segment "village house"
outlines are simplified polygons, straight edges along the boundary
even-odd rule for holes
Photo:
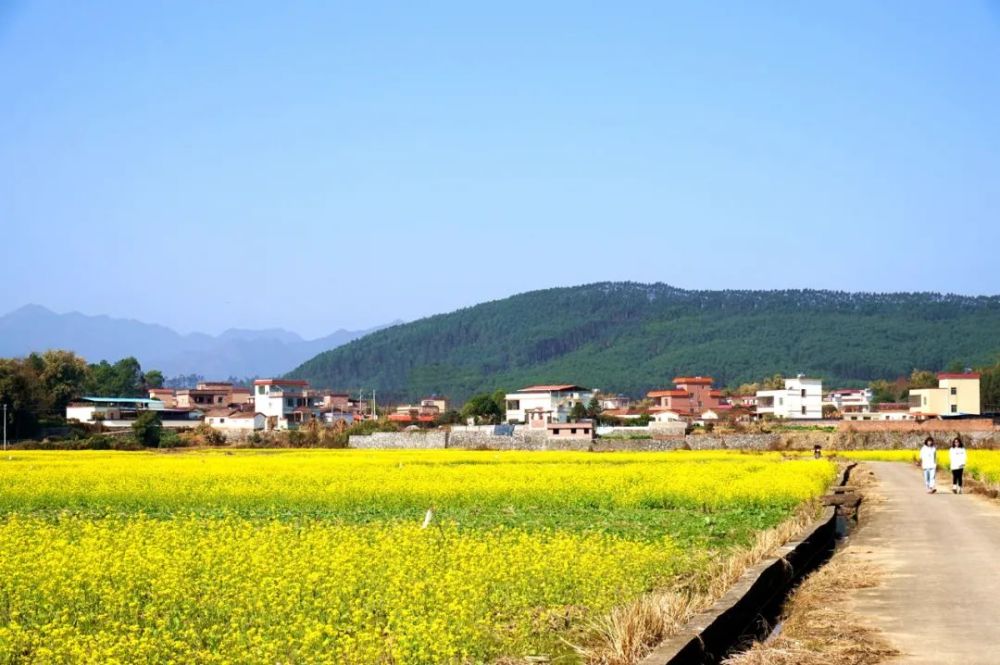
[[[216,408],[230,406],[239,407],[250,404],[252,397],[251,390],[247,388],[235,387],[232,383],[224,382],[199,382],[195,388],[175,390],[174,397],[178,407]]]
[[[892,410],[877,410],[873,411],[850,411],[843,413],[842,420],[849,422],[861,422],[870,421],[875,422],[898,421],[910,421],[915,420],[915,416],[908,411]]]
[[[66,420],[90,424],[99,424],[110,429],[131,427],[133,423],[140,414],[147,411],[155,411],[159,416],[163,427],[176,429],[196,426],[201,420],[204,411],[196,409],[177,407],[167,407],[160,399],[115,397],[93,397],[85,396],[71,402],[66,406]]]
[[[913,389],[909,391],[909,411],[918,418],[959,416],[966,415],[981,415],[980,396],[980,373],[938,373],[938,388]]]
[[[570,413],[576,404],[581,404],[586,407],[595,394],[596,390],[572,384],[530,386],[506,395],[506,421],[510,423],[520,423],[535,427],[545,427],[550,423],[564,423],[568,421]]]
[[[322,398],[309,395],[308,382],[302,380],[282,379],[259,379],[254,381],[254,411],[265,416],[265,429],[269,431],[277,429],[294,429],[314,419],[320,419]]]
[[[177,406],[175,391],[169,388],[151,388],[148,392],[149,398],[161,401],[166,408],[173,408]]]
[[[793,378],[784,379],[784,388],[776,390],[762,390],[756,392],[757,402],[756,412],[758,416],[769,415],[779,419],[802,420],[812,419],[817,420],[822,418],[822,380],[807,378],[800,374]]]
[[[227,408],[212,410],[206,413],[204,422],[215,429],[222,431],[229,437],[242,437],[254,432],[264,430],[266,423],[266,417],[261,413],[257,413],[235,409]]]
[[[388,415],[389,420],[402,423],[433,423],[443,414],[447,412],[448,402],[447,398],[433,396],[422,399],[418,405],[405,404],[397,406],[392,414]]]
[[[620,408],[618,409],[604,409],[600,412],[602,417],[610,417],[617,418],[621,420],[639,420],[645,416],[649,416],[650,412],[647,410],[635,408]]]
[[[832,391],[827,394],[823,402],[823,406],[829,406],[834,408],[842,414],[863,412],[867,412],[871,410],[871,402],[873,394],[870,388],[863,389],[841,389]]]
[[[575,422],[549,422],[546,426],[547,433],[547,438],[561,440],[565,439],[580,440],[592,440],[595,434],[594,425],[591,420],[582,420]]]
[[[655,390],[647,393],[647,397],[653,401],[650,412],[671,411],[676,413],[683,418],[692,419],[701,418],[706,412],[711,411],[716,414],[729,408],[728,404],[724,401],[721,391],[712,388],[713,379],[709,377],[694,376],[696,377],[677,377],[672,380],[676,388],[665,390]]]
[[[599,393],[597,396],[598,402],[602,411],[628,411],[633,405],[633,400],[629,397],[623,394],[613,394]]]

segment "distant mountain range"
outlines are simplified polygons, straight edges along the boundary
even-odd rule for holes
[[[802,372],[825,379],[828,387],[857,386],[874,379],[906,376],[915,368],[939,370],[953,363],[972,366],[993,363],[1000,352],[1000,296],[971,297],[930,293],[853,293],[807,290],[765,291],[699,291],[678,289],[664,284],[601,283],[531,292],[392,327],[318,355],[289,374],[328,387],[371,386],[387,399],[415,399],[435,392],[459,400],[477,392],[517,388],[536,383],[575,383],[640,396],[652,387],[668,387],[676,374],[709,374],[722,386],[755,381],[779,372],[788,375]]]
[[[27,305],[0,317],[0,357],[22,356],[32,352],[56,348],[74,351],[91,362],[106,360],[112,362],[127,356],[136,356],[144,369],[158,369],[168,377],[192,374],[202,375],[209,379],[224,379],[228,377],[279,376],[315,355],[361,337],[384,326],[366,330],[340,330],[319,339],[305,340],[297,334],[283,329],[252,330],[230,329],[217,336],[200,333],[181,334],[167,327],[133,320],[73,313],[59,314],[39,305]]]

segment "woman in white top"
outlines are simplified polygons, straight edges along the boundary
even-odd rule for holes
[[[960,494],[963,492],[963,477],[967,456],[967,452],[960,437],[956,436],[953,440],[949,452],[949,459],[953,482],[952,487],[953,493]]]
[[[936,492],[936,471],[937,467],[935,443],[933,437],[927,437],[923,445],[920,450],[920,463],[923,471],[925,484],[928,493],[932,494]]]

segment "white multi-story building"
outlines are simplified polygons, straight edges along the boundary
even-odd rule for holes
[[[870,388],[863,389],[843,389],[831,391],[824,401],[824,405],[829,405],[835,408],[842,414],[850,412],[867,412],[871,410],[871,402],[873,394]]]
[[[597,390],[570,384],[531,386],[506,395],[506,421],[512,423],[522,423],[537,427],[545,427],[549,422],[560,423],[567,422],[571,411],[576,404],[582,404],[585,408],[595,395]]]
[[[254,411],[264,416],[267,430],[296,428],[302,424],[320,416],[321,397],[310,397],[308,393],[308,382],[300,380],[280,379],[259,379],[254,381]]]
[[[756,411],[757,415],[770,415],[780,419],[795,419],[802,420],[822,418],[822,380],[806,378],[801,374],[794,378],[784,379],[785,389],[757,391],[756,396],[757,402]]]

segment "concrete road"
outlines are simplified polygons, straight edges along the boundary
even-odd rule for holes
[[[885,501],[861,508],[868,511],[868,523],[851,540],[853,555],[871,560],[886,572],[880,586],[859,593],[854,609],[871,620],[904,655],[890,662],[908,665],[995,665],[1000,662],[1000,503],[975,495],[953,495],[950,491],[950,479],[939,473],[937,495],[926,495],[920,470],[903,463],[875,463],[870,464],[880,482],[875,490]]]

